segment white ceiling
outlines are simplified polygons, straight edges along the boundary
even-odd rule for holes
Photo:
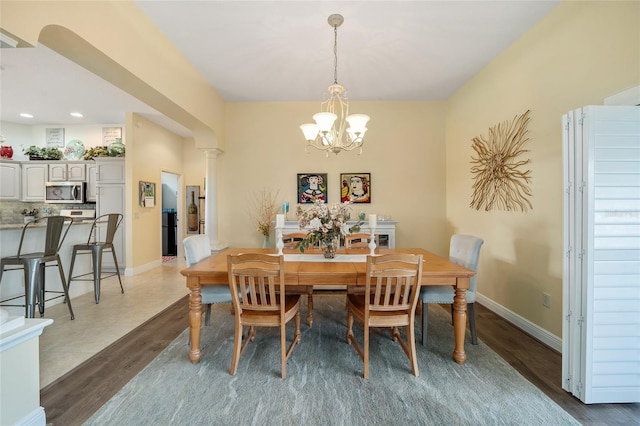
[[[338,30],[338,81],[347,87],[350,100],[442,100],[447,98],[558,4],[559,0],[516,1],[264,1],[164,1],[136,0],[138,5],[226,101],[321,101],[325,96],[327,86],[333,82],[333,30],[326,21],[331,13],[341,13],[346,20]],[[189,131],[141,102],[45,47],[40,45],[34,49],[0,49],[0,120],[25,124],[110,124],[124,122],[124,111],[137,112],[181,135],[189,135]],[[68,115],[72,110],[84,113],[84,119],[74,119]],[[19,118],[20,111],[33,113],[34,119]]]

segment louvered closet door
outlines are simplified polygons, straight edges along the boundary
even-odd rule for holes
[[[574,188],[575,214],[574,249],[569,256],[574,267],[574,281],[568,285],[568,309],[568,329],[570,386],[565,388],[587,403],[624,402],[640,402],[640,107],[589,106],[582,109],[575,119],[575,181]],[[565,230],[565,239],[571,233]],[[566,379],[563,368],[563,384]]]

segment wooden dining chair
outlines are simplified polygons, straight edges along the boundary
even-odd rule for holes
[[[364,378],[369,379],[369,351],[370,327],[391,328],[393,340],[398,342],[409,359],[413,374],[417,377],[419,373],[416,354],[414,317],[421,284],[423,259],[422,255],[400,254],[391,254],[376,256],[367,256],[367,267],[365,289],[364,294],[347,294],[347,343],[352,344],[364,363]],[[364,332],[364,343],[361,349],[353,333],[354,316],[363,324]],[[403,341],[397,328],[402,326],[406,327],[407,341]]]
[[[289,290],[289,294],[303,294],[307,295],[307,316],[306,318],[308,326],[311,327],[313,322],[313,286],[298,286]],[[307,235],[305,232],[294,232],[281,235],[285,249],[296,249],[297,243],[305,239]]]
[[[303,232],[295,232],[291,233],[283,234],[282,237],[284,245],[284,249],[285,248],[295,249],[298,242],[303,240],[306,238],[307,234]]]
[[[344,237],[344,245],[346,249],[353,248],[368,248],[369,243],[372,235],[365,233],[355,233],[353,234],[349,234]]]
[[[281,378],[286,379],[286,363],[295,345],[299,343],[301,338],[300,327],[300,295],[287,295],[284,283],[284,257],[258,253],[249,253],[237,255],[228,255],[228,265],[229,283],[235,318],[235,331],[233,355],[230,371],[230,375],[235,375],[240,357],[245,350],[249,342],[254,340],[256,332],[255,327],[280,327],[281,353]],[[287,349],[286,339],[286,324],[293,319],[295,323],[295,332],[292,341]],[[249,331],[243,342],[243,326],[249,326]]]

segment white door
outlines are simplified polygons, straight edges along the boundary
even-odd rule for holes
[[[640,107],[588,106],[563,117],[567,126],[564,131],[565,157],[565,263],[563,285],[563,310],[565,321],[563,329],[563,387],[587,403],[640,402]]]

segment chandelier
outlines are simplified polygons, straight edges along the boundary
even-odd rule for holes
[[[348,101],[345,87],[338,83],[337,78],[337,29],[344,21],[343,15],[333,14],[328,17],[328,24],[334,28],[334,83],[328,87],[330,97],[321,104],[321,112],[314,114],[313,117],[315,124],[310,123],[301,125],[301,129],[307,142],[306,152],[310,146],[325,151],[328,158],[330,152],[337,154],[342,150],[349,151],[359,148],[358,155],[362,153],[362,147],[366,130],[366,125],[370,117],[363,114],[355,114],[349,115]]]

